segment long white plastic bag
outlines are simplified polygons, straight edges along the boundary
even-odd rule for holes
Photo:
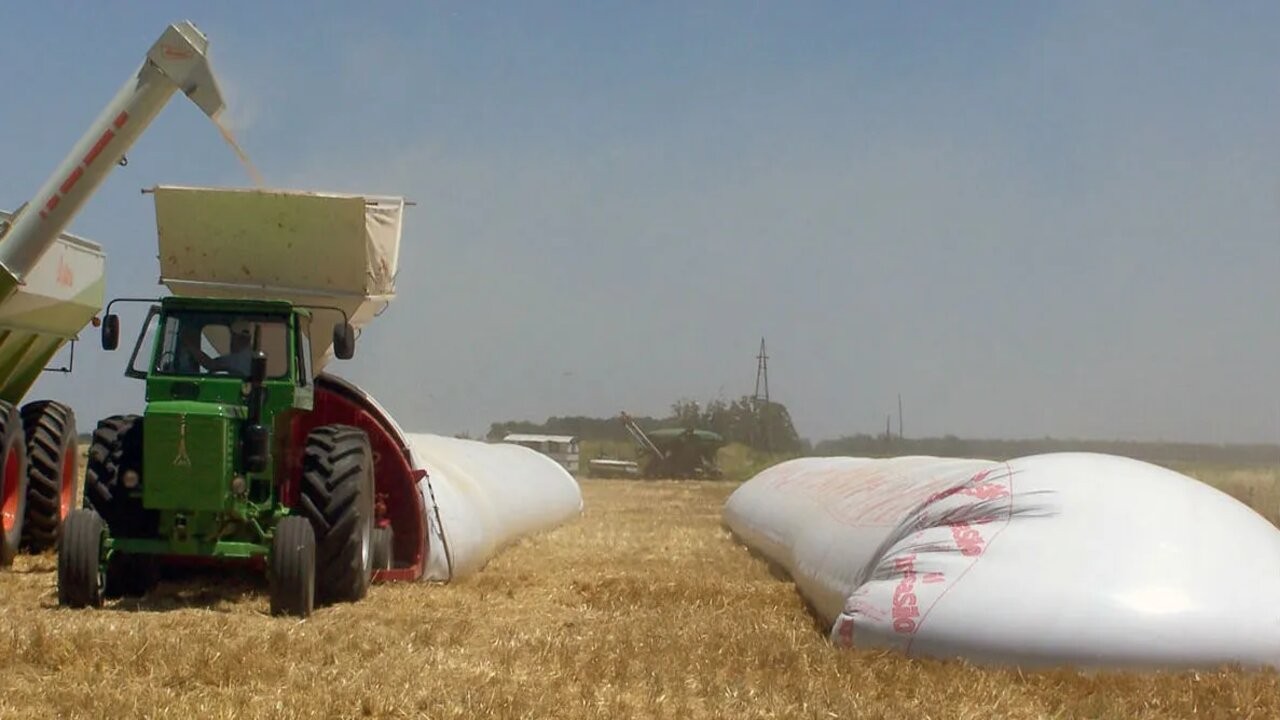
[[[963,657],[981,664],[1015,664],[1022,667],[1067,664],[1083,667],[1212,667],[1227,663],[1280,666],[1280,531],[1248,507],[1203,483],[1163,468],[1116,456],[1072,453],[1034,456],[1001,463],[983,460],[806,458],[771,467],[737,489],[725,507],[725,521],[740,539],[786,569],[820,618],[831,624],[831,640],[842,645],[898,649],[912,656]]]
[[[429,550],[424,580],[455,580],[481,569],[502,548],[520,538],[555,527],[579,515],[583,506],[580,489],[573,477],[554,460],[531,449],[511,444],[493,444],[436,435],[409,433],[405,435],[416,468],[426,469],[427,475],[419,484],[429,535]]]

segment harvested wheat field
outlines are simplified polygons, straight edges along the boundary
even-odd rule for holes
[[[1280,683],[1275,673],[1100,674],[1085,677],[1065,670],[1038,674],[982,670],[956,662],[911,661],[892,655],[834,650],[790,586],[734,542],[720,524],[720,510],[731,483],[588,481],[584,482],[585,516],[553,533],[523,541],[502,554],[477,576],[452,586],[409,584],[375,586],[365,602],[322,609],[308,621],[271,618],[261,583],[251,576],[166,581],[148,600],[115,602],[96,612],[56,609],[53,555],[19,558],[13,570],[0,572],[1,630],[7,650],[0,658],[0,717],[198,717],[202,718],[451,717],[931,717],[1280,717]]]

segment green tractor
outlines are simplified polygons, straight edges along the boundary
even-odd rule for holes
[[[270,602],[274,614],[309,615],[318,595],[322,601],[358,600],[367,592],[376,564],[390,555],[390,533],[375,531],[373,459],[368,436],[360,428],[339,423],[312,427],[299,444],[293,441],[293,428],[314,407],[316,378],[311,368],[311,310],[282,301],[166,297],[152,306],[125,374],[146,381],[146,406],[143,415],[117,415],[101,421],[93,435],[85,476],[85,506],[67,517],[58,568],[59,603],[73,607],[96,606],[106,596],[143,595],[157,579],[157,558],[191,556],[226,560],[266,560],[271,583]],[[338,359],[353,356],[355,330],[345,321],[334,325],[333,348]],[[108,307],[102,334],[103,349],[114,350],[119,343],[119,318]],[[282,480],[299,464],[302,478],[295,502],[286,504]]]

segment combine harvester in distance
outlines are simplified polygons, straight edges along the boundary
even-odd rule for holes
[[[662,479],[720,478],[721,472],[716,461],[717,452],[726,444],[723,437],[711,431],[687,427],[670,427],[645,432],[628,413],[622,412],[620,420],[636,446],[640,461],[640,471],[646,479]]]

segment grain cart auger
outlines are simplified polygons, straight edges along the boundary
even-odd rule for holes
[[[9,564],[20,545],[37,552],[55,545],[75,495],[78,458],[75,419],[70,407],[54,401],[35,401],[16,409],[51,358],[102,310],[105,259],[99,245],[63,232],[79,210],[178,89],[182,91],[208,115],[216,118],[224,104],[205,57],[206,39],[191,23],[170,25],[150,49],[138,71],[132,75],[33,198],[14,214],[0,213],[0,526],[0,565]]]
[[[173,295],[152,300],[125,374],[145,381],[145,413],[102,419],[94,434],[85,479],[85,507],[69,516],[58,563],[59,602],[76,607],[99,605],[105,596],[143,595],[155,580],[158,563],[250,564],[267,570],[272,613],[307,616],[317,602],[358,601],[374,579],[412,579],[421,576],[427,544],[416,468],[402,431],[379,405],[353,385],[322,371],[332,357],[351,358],[357,331],[387,307],[393,296],[404,200],[395,198],[266,190],[154,187],[161,281]],[[112,300],[101,328],[104,349],[116,349],[120,335],[119,317],[111,312],[112,304],[131,300]]]

